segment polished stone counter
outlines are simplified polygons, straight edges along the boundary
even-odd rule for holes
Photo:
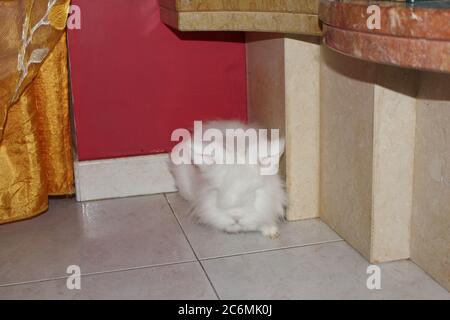
[[[318,19],[318,0],[306,0],[302,1],[294,0],[278,0],[280,1],[266,0],[255,1],[247,0],[160,0],[161,16],[162,21],[168,25],[180,31],[235,31],[291,33],[297,34],[320,35],[321,31]]]
[[[332,0],[320,0],[319,17],[323,24],[324,42],[327,46],[341,53],[369,61],[394,65],[409,68],[446,72],[450,72],[450,1],[437,1],[421,2],[413,5],[402,2],[385,1],[347,0],[336,1]],[[369,5],[377,5],[380,9],[380,28],[369,29],[367,22],[372,12],[368,13]]]

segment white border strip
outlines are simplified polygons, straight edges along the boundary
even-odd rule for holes
[[[76,196],[78,201],[83,201],[125,197],[143,195],[163,193],[176,191],[174,180],[168,169],[168,163],[169,159],[167,154],[155,155],[89,161],[75,161],[74,165],[75,169]]]

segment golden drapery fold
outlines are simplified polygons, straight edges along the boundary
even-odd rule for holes
[[[53,16],[54,25],[45,20],[41,31],[36,30],[35,37],[29,43],[27,50],[23,50],[25,64],[30,64],[25,77],[21,77],[20,60],[20,48],[15,57],[15,73],[8,67],[12,62],[11,56],[17,46],[15,42],[15,34],[8,31],[7,38],[0,38],[0,129],[0,166],[0,224],[28,218],[41,213],[48,208],[48,195],[65,195],[74,193],[72,152],[70,131],[67,56],[66,36],[61,27],[66,20],[68,1],[38,0],[0,0],[0,19],[10,18],[12,24],[17,24],[17,15],[7,15],[8,9],[12,12],[24,12],[17,8],[18,2],[24,9],[29,9],[30,29],[39,21],[32,13],[36,13],[36,17],[45,17],[46,12]],[[59,5],[65,7],[59,10],[64,18],[56,14],[54,8]],[[23,32],[17,29],[18,37],[23,37]],[[32,52],[41,48],[47,48],[43,51]],[[4,20],[0,22],[0,27],[5,24]],[[30,3],[35,3],[29,7],[24,5]],[[0,37],[5,36],[0,29]]]
[[[34,78],[38,72],[41,65],[60,38],[65,28],[70,4],[70,0],[0,0],[0,140],[6,123],[8,108],[18,100],[22,92]]]

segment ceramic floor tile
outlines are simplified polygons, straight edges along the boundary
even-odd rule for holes
[[[102,271],[195,260],[195,257],[163,195],[119,199],[80,203],[76,203],[74,199],[63,199],[51,200],[49,212],[30,220],[0,226],[0,284],[3,284],[65,276],[67,265],[79,265],[83,274]]]
[[[357,252],[344,242],[337,242],[305,247],[295,248],[208,260],[202,262],[208,275],[220,297],[224,299],[450,299],[450,294],[410,261],[393,262],[381,265],[381,283],[382,289],[372,291],[367,289],[366,282],[369,275],[366,274],[368,264]]]
[[[166,195],[186,234],[199,259],[232,255],[258,251],[304,245],[341,240],[339,236],[327,226],[318,219],[307,220],[282,224],[280,230],[281,235],[279,239],[273,240],[263,236],[259,233],[247,233],[232,235],[198,224],[190,213],[189,204],[176,193]]]
[[[66,279],[57,280],[2,287],[0,287],[0,299],[37,299],[41,300],[50,299],[186,299],[190,300],[217,299],[211,286],[198,262],[179,264],[124,271],[85,276],[81,277],[81,290],[68,290],[66,284]]]

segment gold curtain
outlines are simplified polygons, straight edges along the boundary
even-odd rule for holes
[[[65,0],[0,0],[0,224],[32,217],[48,209],[48,195],[65,195],[74,193],[69,114],[67,56],[66,38],[64,29],[67,17],[69,1]]]

